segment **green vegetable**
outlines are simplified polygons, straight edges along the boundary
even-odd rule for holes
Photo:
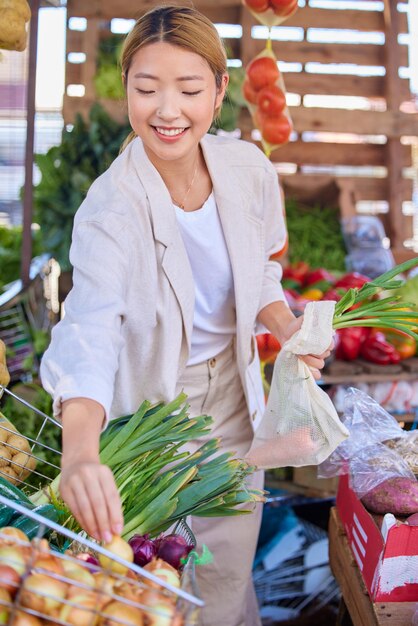
[[[0,226],[0,266],[1,270],[0,279],[0,291],[8,284],[20,278],[20,272],[22,248],[22,226]],[[32,231],[33,245],[33,257],[42,253],[41,239],[41,235],[39,231]]]
[[[0,476],[0,495],[13,501],[24,506],[28,506],[32,509],[32,503],[23,491],[22,491],[17,487],[13,485],[4,478]]]
[[[100,40],[97,58],[97,70],[94,81],[97,96],[101,98],[116,100],[124,99],[125,93],[122,81],[119,59],[124,37],[118,34],[113,34]]]
[[[318,204],[310,206],[289,197],[285,201],[286,213],[286,220],[289,239],[289,259],[292,264],[302,261],[306,262],[311,268],[318,268],[325,267],[330,271],[345,271],[345,262],[346,250],[341,230],[339,209]]]
[[[263,492],[246,486],[245,481],[254,469],[245,462],[234,458],[232,453],[219,454],[219,439],[208,439],[195,453],[181,452],[180,448],[186,443],[209,435],[212,418],[204,415],[193,418],[188,417],[185,393],[166,405],[162,404],[151,406],[149,402],[144,401],[134,415],[113,420],[100,438],[101,461],[112,469],[121,497],[125,523],[124,538],[128,539],[133,535],[150,533],[153,537],[165,530],[178,520],[190,514],[205,516],[236,515],[251,512],[247,509],[236,509],[239,504],[251,505],[263,499]],[[59,482],[58,476],[47,489],[31,498],[36,503],[47,502],[57,494]],[[69,524],[75,524],[69,511]]]
[[[22,514],[19,514],[16,518],[11,520],[9,524],[14,527],[19,529],[25,533],[29,539],[42,536],[43,537],[50,533],[50,527],[44,526],[41,533],[41,524],[33,519]],[[31,509],[34,510],[33,511],[51,521],[58,523],[60,520],[60,511],[52,504],[45,504]]]
[[[333,322],[334,329],[358,326],[364,327],[385,328],[401,330],[418,341],[418,335],[415,331],[418,325],[418,312],[404,309],[416,307],[413,303],[401,301],[401,296],[397,295],[388,296],[378,300],[369,300],[384,292],[396,291],[403,285],[403,280],[392,280],[398,275],[408,271],[418,265],[418,257],[397,266],[373,280],[365,284],[360,288],[349,289],[335,307]]]
[[[394,291],[395,295],[400,296],[401,299],[412,303],[418,308],[418,274],[405,281],[399,288]]]
[[[63,131],[61,145],[52,147],[46,154],[39,154],[34,157],[41,174],[41,181],[34,189],[35,218],[40,227],[43,249],[51,254],[60,264],[62,271],[70,270],[69,253],[74,215],[85,197],[92,182],[109,167],[118,154],[120,147],[130,130],[129,124],[119,124],[112,119],[99,104],[94,104],[90,111],[88,121],[77,115],[72,129]]]
[[[10,521],[13,517],[15,510],[12,508],[4,504],[0,504],[0,527],[8,526]]]

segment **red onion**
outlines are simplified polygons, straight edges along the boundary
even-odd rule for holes
[[[99,562],[97,558],[87,552],[83,552],[85,553],[81,553],[77,554],[76,558],[80,560],[95,566],[97,566],[97,568],[88,568],[95,572],[97,570],[95,569],[100,569]]]
[[[172,534],[161,538],[159,542],[157,555],[176,569],[180,569],[184,564],[180,561],[186,557],[192,549],[183,536]]]
[[[149,538],[150,536],[149,534],[141,535],[138,534],[131,537],[128,542],[132,549],[134,553],[134,563],[142,567],[149,563],[157,554],[157,548],[153,540]]]

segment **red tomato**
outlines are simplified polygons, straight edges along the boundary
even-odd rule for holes
[[[249,80],[245,80],[242,89],[244,97],[247,101],[253,104],[257,104],[257,93],[252,86]]]
[[[270,4],[275,14],[282,17],[290,14],[296,9],[298,4],[298,0],[270,0]]]
[[[252,87],[257,91],[268,85],[273,85],[279,77],[279,72],[276,61],[270,57],[265,56],[254,59],[247,68],[247,75]]]
[[[269,117],[273,117],[279,115],[286,105],[286,99],[285,95],[281,89],[275,85],[272,85],[265,87],[257,93],[257,99],[256,101],[262,113]]]
[[[269,0],[244,0],[244,2],[248,7],[256,12],[262,12],[266,11],[269,7]]]
[[[277,117],[264,117],[261,123],[261,128],[260,128],[263,139],[268,143],[274,145],[280,145],[286,143],[290,136],[292,128],[289,119],[284,115],[282,114]]]

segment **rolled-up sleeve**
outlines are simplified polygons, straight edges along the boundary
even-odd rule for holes
[[[279,186],[277,174],[273,166],[270,163],[265,178],[263,194],[264,217],[265,227],[265,262],[263,280],[260,300],[258,312],[270,303],[277,301],[287,302],[281,284],[282,272],[282,267],[280,263],[269,258],[283,248],[286,242],[287,236],[287,232],[285,223],[282,197]]]
[[[53,397],[53,412],[55,417],[60,417],[62,402],[75,397],[85,397],[96,401],[103,406],[108,421],[114,392],[115,375],[118,368],[119,355],[123,344],[121,326],[125,313],[126,301],[125,292],[128,279],[129,258],[126,247],[125,228],[114,225],[110,219],[106,225],[99,221],[83,221],[75,224],[70,256],[73,267],[73,287],[64,304],[65,312],[63,319],[53,328],[50,344],[42,359],[40,373],[43,386]]]

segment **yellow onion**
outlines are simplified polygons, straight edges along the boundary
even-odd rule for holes
[[[129,626],[144,626],[144,622],[143,615],[140,609],[123,603],[118,601],[113,601],[103,609],[102,614],[101,626],[120,626],[123,624]]]
[[[8,624],[8,620],[10,612],[10,607],[2,603],[11,604],[12,602],[12,598],[10,592],[3,588],[0,588],[0,624]]]
[[[100,608],[98,595],[93,592],[83,590],[79,588],[72,587],[67,599],[69,603],[62,606],[59,613],[59,619],[73,626],[96,626],[99,618],[99,612]]]
[[[11,621],[9,626],[42,626],[41,620],[34,616],[26,613],[22,611],[17,611]],[[51,624],[51,621],[46,623]]]
[[[142,601],[141,599],[143,591],[143,589],[137,585],[126,582],[117,582],[114,588],[115,594],[133,602],[138,603]]]
[[[179,574],[176,569],[161,559],[157,558],[158,559],[154,559],[143,568],[156,576],[161,580],[177,588],[181,587],[180,586],[180,578]],[[146,581],[150,586],[155,587],[159,585],[151,581]]]
[[[17,546],[11,545],[0,545],[0,564],[7,565],[9,566],[17,572],[19,576],[23,575],[26,569],[26,560],[21,548]]]
[[[0,535],[6,535],[7,537],[0,536],[0,542],[8,544],[15,544],[15,538],[19,541],[25,542],[29,543],[29,539],[25,533],[19,529],[11,526],[6,526],[1,528],[0,529]],[[10,541],[9,539],[10,536]]]
[[[112,595],[115,594],[114,588],[117,581],[106,573],[104,572],[99,572],[94,574],[96,589],[99,595],[100,601],[100,606],[102,607],[112,600]]]
[[[89,570],[81,564],[65,559],[62,560],[62,565],[65,577],[78,582],[92,589],[95,588],[95,580],[93,576]]]
[[[114,535],[111,542],[103,545],[103,548],[113,554],[131,563],[133,563],[134,558],[133,551],[130,545],[119,536]],[[116,573],[123,575],[127,573],[128,567],[120,564],[109,557],[99,553],[99,561],[102,567]]]
[[[147,626],[172,626],[172,621],[175,616],[175,605],[173,600],[153,589],[148,589],[142,594],[141,603],[151,609],[148,613],[146,610]]]
[[[61,559],[54,556],[50,551],[48,541],[45,539],[34,539],[32,543],[34,550],[34,558],[32,562],[32,569],[40,569],[47,570],[61,576],[63,575],[64,571]]]
[[[37,574],[36,573],[28,576],[23,583],[20,596],[20,604],[23,606],[47,615],[52,615],[60,606],[67,593],[67,584],[44,574]]]
[[[17,571],[8,565],[1,563],[0,566],[0,589],[4,589],[10,593],[13,597],[19,586],[20,580],[20,576]]]

